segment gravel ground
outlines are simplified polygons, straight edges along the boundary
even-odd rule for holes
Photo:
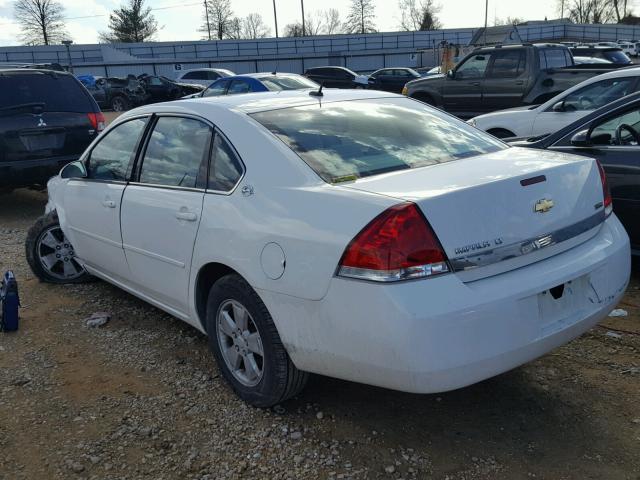
[[[621,307],[630,313],[626,318],[612,318],[575,341],[526,366],[471,387],[440,395],[411,395],[315,376],[301,396],[271,410],[257,410],[239,401],[223,381],[207,347],[205,337],[192,328],[104,282],[64,287],[39,283],[29,271],[22,251],[26,232],[44,207],[46,194],[22,190],[0,198],[0,272],[12,267],[20,282],[23,305],[20,332],[0,336],[0,479],[262,479],[413,478],[464,479],[577,478],[640,479],[640,275],[637,270]],[[101,328],[88,328],[83,319],[102,311],[111,313],[111,321]]]

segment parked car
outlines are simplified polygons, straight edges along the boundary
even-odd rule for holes
[[[618,65],[630,65],[633,63],[620,47],[616,46],[611,46],[609,47],[605,46],[581,45],[571,49],[571,53],[575,56],[584,56],[602,58]]]
[[[534,136],[554,132],[572,123],[576,120],[609,103],[632,93],[640,89],[640,67],[633,67],[614,71],[590,78],[554,97],[541,105],[515,108],[481,115],[470,120],[469,123],[500,138]]]
[[[368,76],[364,75],[360,75],[345,67],[333,66],[326,66],[324,67],[317,67],[306,69],[304,76],[326,87],[335,88],[368,88]]]
[[[619,42],[618,45],[625,54],[629,57],[635,54],[635,44],[634,44],[630,42]]]
[[[421,102],[384,92],[324,89],[258,93],[144,106],[121,115],[78,161],[64,168],[48,185],[49,199],[46,213],[28,233],[26,249],[30,265],[40,279],[59,283],[82,280],[93,273],[206,332],[222,373],[242,399],[261,408],[277,404],[301,391],[310,372],[405,391],[424,393],[455,389],[507,371],[573,339],[605,318],[622,297],[630,276],[629,238],[612,210],[604,176],[594,159],[510,147],[495,138]]]
[[[223,78],[215,82],[202,92],[184,97],[189,98],[207,97],[236,94],[257,92],[291,90],[317,88],[318,84],[301,75],[286,73],[266,73],[262,73],[246,74]]]
[[[401,93],[402,89],[407,82],[421,77],[419,73],[410,68],[383,68],[374,72],[369,76],[368,83],[369,88],[397,93]]]
[[[49,178],[57,174],[62,166],[77,159],[105,126],[105,120],[97,104],[78,80],[70,74],[63,72],[22,68],[0,70],[0,190],[7,191],[21,187],[44,187]]]
[[[131,75],[125,78],[107,77],[96,77],[89,75],[83,75],[77,77],[93,97],[101,108],[106,109],[111,109],[118,112],[125,111],[129,109],[146,103],[150,96],[143,85],[135,76]]]
[[[552,134],[526,139],[513,140],[513,145],[557,152],[577,154],[597,159],[604,168],[611,191],[614,211],[626,229],[630,237],[633,255],[640,255],[640,93],[635,93],[627,97],[620,99],[597,110]]]
[[[202,92],[205,88],[201,85],[184,83],[171,80],[163,76],[159,76],[143,74],[138,77],[148,95],[147,102],[163,102],[178,99],[186,95]]]
[[[211,68],[197,68],[199,69],[194,69],[182,71],[176,78],[176,81],[181,83],[196,84],[202,85],[206,87],[212,84],[212,83],[220,78],[227,77],[235,75],[235,73],[227,69]]]
[[[541,104],[570,87],[586,79],[603,72],[602,68],[594,69],[576,68],[567,46],[553,44],[525,44],[482,48],[474,50],[445,75],[435,75],[418,79],[408,82],[403,90],[404,94],[443,109],[463,118],[470,118],[487,112],[520,106]]]

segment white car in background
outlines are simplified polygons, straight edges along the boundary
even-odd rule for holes
[[[640,90],[640,67],[632,67],[618,70],[595,76],[580,83],[540,105],[518,107],[485,114],[470,119],[468,123],[500,138],[536,136],[555,132],[594,110],[622,97]]]
[[[514,148],[418,100],[372,90],[312,89],[235,95],[154,104],[128,111],[111,124],[81,157],[49,182],[47,212],[30,230],[25,248],[32,270],[42,280],[60,283],[82,281],[91,273],[180,318],[205,334],[223,375],[243,400],[260,407],[272,406],[300,392],[310,372],[410,392],[439,392],[466,386],[521,365],[578,336],[606,317],[624,294],[630,275],[630,240],[614,213],[603,169],[592,159],[553,152]]]
[[[176,78],[176,81],[186,83],[203,85],[204,86],[208,86],[217,80],[221,78],[235,75],[235,73],[227,69],[213,68],[197,68],[199,69],[194,69],[182,71]]]
[[[624,53],[629,56],[635,56],[636,54],[635,44],[630,42],[622,42],[618,43],[618,45],[619,49],[620,47]]]

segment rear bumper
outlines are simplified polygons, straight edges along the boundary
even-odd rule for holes
[[[0,162],[0,187],[17,188],[38,185],[45,186],[49,178],[58,174],[61,168],[65,165],[73,161],[78,160],[79,155],[71,156],[57,157],[45,159],[27,160],[8,162]]]
[[[534,264],[485,279],[464,283],[454,274],[394,285],[381,285],[334,277],[326,297],[319,301],[308,301],[264,291],[259,292],[273,316],[283,341],[293,361],[300,369],[340,378],[408,392],[427,393],[446,391],[466,386],[509,370],[536,358],[582,334],[605,317],[624,294],[630,276],[630,252],[628,236],[613,214],[595,237],[575,248]],[[565,284],[564,303],[543,299],[550,288]]]

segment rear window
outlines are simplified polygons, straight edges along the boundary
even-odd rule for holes
[[[438,164],[508,148],[501,142],[445,114],[432,109],[415,100],[398,98],[397,99],[365,100],[316,104],[256,113],[251,116],[268,129],[296,153],[319,175],[326,181],[332,183],[351,180],[383,173]]]
[[[606,59],[616,64],[628,64],[632,62],[627,55],[623,51],[617,50],[612,50],[610,51],[606,51],[602,54]]]
[[[267,89],[271,91],[292,90],[313,88],[317,88],[319,85],[315,82],[304,77],[282,76],[270,76],[268,77],[262,77],[258,79],[265,85]]]
[[[34,103],[44,103],[43,110],[49,112],[75,112],[82,113],[93,112],[95,108],[89,96],[81,85],[71,76],[52,73],[35,73],[8,72],[0,74],[0,109],[20,105]]]

